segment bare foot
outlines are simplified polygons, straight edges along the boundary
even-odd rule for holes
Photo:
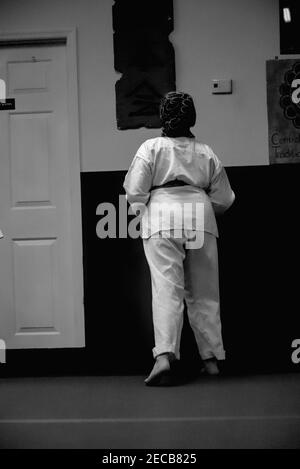
[[[170,363],[168,358],[168,354],[163,354],[158,356],[157,355],[156,360],[154,366],[151,372],[144,382],[147,384],[153,384],[157,381],[158,381],[160,377],[164,374],[169,372],[170,370]]]
[[[204,372],[209,375],[214,376],[218,375],[219,374],[219,370],[218,366],[217,361],[215,358],[211,358],[209,359],[203,360],[204,367],[202,370],[202,372]]]

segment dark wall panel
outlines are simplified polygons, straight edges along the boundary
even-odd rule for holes
[[[246,372],[298,371],[300,366],[291,362],[291,341],[300,336],[299,293],[300,248],[298,224],[300,166],[296,165],[231,167],[227,171],[236,195],[236,201],[232,209],[219,220],[220,237],[219,250],[223,332],[227,358],[225,368],[229,373]],[[118,196],[123,193],[122,185],[126,171],[97,173],[81,173],[84,256],[84,290],[86,341],[86,349],[32,350],[7,351],[7,364],[0,366],[0,374],[68,374],[147,373],[152,363],[153,334],[151,316],[151,297],[149,271],[144,257],[141,239],[99,239],[96,234],[96,224],[100,218],[95,211],[100,202],[111,202],[118,206]],[[193,336],[185,317],[185,323],[182,338],[182,363],[187,369],[200,366]]]
[[[159,104],[162,96],[169,91],[176,89],[175,78],[175,58],[174,49],[168,38],[173,29],[173,0],[154,0],[148,1],[132,0],[128,1],[116,0],[113,6],[113,24],[114,62],[115,70],[122,74],[121,78],[116,82],[116,103],[117,125],[120,130],[143,127],[154,128],[160,128],[159,109]]]

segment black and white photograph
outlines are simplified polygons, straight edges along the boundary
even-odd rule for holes
[[[300,449],[300,246],[298,229],[300,193],[300,2],[296,0],[0,0],[0,446],[1,454],[33,464],[35,457],[58,463],[57,449],[70,460],[88,466],[124,465],[128,467],[157,464],[203,465],[202,450]]]

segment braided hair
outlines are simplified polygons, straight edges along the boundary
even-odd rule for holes
[[[194,138],[194,136],[189,129],[194,126],[196,121],[196,112],[193,100],[189,94],[182,92],[171,91],[162,98],[160,105],[160,116],[162,127],[162,136],[173,137],[185,137]]]

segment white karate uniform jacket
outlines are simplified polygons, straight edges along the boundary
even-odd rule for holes
[[[181,138],[157,137],[145,141],[138,150],[125,177],[124,187],[128,201],[132,207],[133,211],[137,210],[140,204],[147,204],[148,212],[154,216],[156,212],[151,210],[151,205],[155,203],[177,203],[182,204],[187,203],[200,202],[204,203],[204,231],[218,237],[218,232],[215,215],[223,212],[231,206],[235,197],[228,180],[225,170],[220,161],[209,146],[199,142],[192,138],[180,137]],[[144,219],[142,225],[142,237],[147,238],[154,234],[159,226],[161,230],[177,229],[181,227],[169,224],[175,221],[160,213],[159,223],[152,219]],[[184,186],[162,188],[151,191],[151,186],[159,186],[176,179],[183,181],[190,185]]]

